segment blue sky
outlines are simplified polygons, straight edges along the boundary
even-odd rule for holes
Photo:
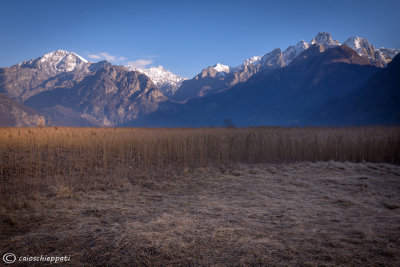
[[[243,60],[252,56],[264,54],[277,47],[284,49],[302,39],[309,41],[320,31],[330,32],[334,38],[342,42],[349,37],[355,35],[366,38],[376,47],[400,48],[400,0],[360,1],[321,1],[302,0],[260,1],[251,0],[239,1],[206,0],[198,1],[143,1],[84,1],[0,0],[0,66],[5,67],[33,58],[54,50],[61,49],[75,52],[92,61],[97,61],[101,58],[106,58],[114,64],[125,64],[129,62],[139,65],[156,66],[161,65],[175,73],[191,78],[204,68],[217,62],[233,66],[240,64]]]

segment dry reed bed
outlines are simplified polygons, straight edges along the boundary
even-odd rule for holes
[[[315,161],[335,161],[400,163],[400,127],[315,128],[290,128],[272,127],[250,128],[214,128],[154,129],[132,128],[71,128],[47,127],[45,128],[0,128],[0,160],[1,194],[6,196],[34,191],[35,187],[51,184],[59,177],[71,186],[86,186],[101,177],[102,181],[111,184],[116,183],[116,177],[131,175],[164,175],[166,171],[178,172],[183,170],[209,166],[224,166],[239,163],[271,163]]]

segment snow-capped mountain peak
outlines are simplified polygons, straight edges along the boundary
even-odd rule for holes
[[[243,61],[243,63],[238,66],[234,68],[232,68],[233,72],[239,72],[245,69],[245,67],[250,66],[257,66],[260,62],[261,56],[254,56],[250,58]]]
[[[64,50],[55,50],[57,51],[50,52],[38,58],[23,62],[17,65],[22,68],[33,68],[37,69],[44,70],[50,73],[69,72],[77,69],[81,69],[87,67],[90,63],[85,59],[77,54],[73,52],[69,52]]]
[[[326,48],[330,48],[342,45],[338,40],[334,40],[330,33],[324,32],[320,32],[308,43],[303,40],[300,41],[295,45],[290,46],[282,52],[279,48],[277,48],[261,56],[254,56],[243,61],[243,63],[235,67],[231,67],[218,63],[207,68],[209,70],[211,69],[217,72],[218,77],[222,77],[228,74],[233,74],[245,71],[245,72],[254,73],[261,69],[273,69],[283,67],[289,65],[293,59],[297,57],[306,50],[313,44],[318,44]],[[373,64],[383,67],[393,59],[396,54],[400,52],[400,50],[393,49],[381,48],[376,50],[373,45],[370,44],[367,39],[356,37],[351,37],[343,43],[345,44],[357,52],[360,56],[368,57]],[[249,75],[243,75],[243,77],[249,77]]]
[[[246,59],[243,63],[242,65],[246,66],[248,65],[255,64],[259,63],[259,61],[261,58],[261,56],[254,56],[249,59]]]
[[[230,68],[229,66],[218,63],[212,66],[212,68],[218,72],[223,72],[228,73],[230,72]]]
[[[326,47],[340,46],[341,45],[339,41],[333,39],[330,33],[324,32],[320,32],[311,40],[311,44],[318,44],[322,45]]]
[[[66,57],[76,57],[81,61],[84,63],[87,63],[88,61],[79,55],[73,52],[69,52],[64,50],[55,50],[57,51],[50,52],[46,54],[41,57],[40,61],[43,62],[50,60],[53,60],[58,58],[61,60]]]
[[[297,49],[295,50],[300,50],[304,51],[305,49],[309,48],[309,44],[303,40],[302,40],[297,43],[295,48]]]
[[[174,94],[183,81],[187,79],[187,78],[177,75],[167,70],[162,66],[146,68],[140,68],[130,65],[124,65],[125,68],[130,71],[136,71],[144,74],[150,78],[156,87],[158,87],[164,93],[168,95]]]
[[[378,51],[385,54],[385,55],[391,59],[393,59],[399,52],[400,54],[400,49],[386,48],[382,47],[376,50]]]
[[[399,53],[400,53],[400,49],[384,48],[383,47],[376,50],[375,51],[375,60],[382,63],[384,65],[382,66],[386,66],[389,62],[391,62],[394,57]]]
[[[348,46],[354,50],[359,54],[361,55],[365,55],[365,51],[371,50],[373,51],[375,50],[373,46],[369,43],[367,39],[358,37],[359,36],[355,36],[347,39],[344,43],[344,44]]]
[[[367,39],[356,36],[347,39],[344,43],[355,51],[361,56],[368,57],[371,62],[379,65],[384,66],[388,64],[395,56],[400,50],[393,49],[387,48],[383,48],[375,49],[375,47],[369,43]]]
[[[287,65],[292,61],[292,60],[309,47],[309,44],[303,40],[302,40],[299,42],[294,46],[289,46],[283,53],[283,58],[286,66]]]
[[[285,64],[282,61],[282,52],[278,47],[270,52],[261,56],[254,56],[248,59],[244,60],[244,62],[238,66],[233,68],[231,68],[231,72],[240,72],[251,66],[258,69],[261,68],[274,68]]]

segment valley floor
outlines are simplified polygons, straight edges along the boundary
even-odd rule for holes
[[[182,174],[155,178],[132,178],[121,181],[119,185],[111,188],[100,186],[81,191],[62,185],[55,185],[52,189],[12,211],[2,208],[1,215],[0,251],[13,253],[18,256],[61,256],[66,255],[71,257],[68,264],[72,266],[185,265],[193,266],[206,265],[232,266],[255,265],[363,265],[399,266],[400,261],[400,166],[385,164],[324,162],[314,163],[240,165],[232,168],[204,168]]]

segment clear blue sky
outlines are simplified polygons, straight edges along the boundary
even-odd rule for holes
[[[334,38],[342,42],[349,37],[355,35],[366,38],[377,47],[400,48],[400,0],[361,1],[342,0],[322,1],[300,0],[260,1],[251,0],[235,1],[209,0],[195,1],[153,1],[149,0],[127,1],[110,0],[104,1],[80,1],[0,0],[0,67],[6,67],[57,49],[73,51],[90,60],[96,61],[96,57],[106,57],[116,64],[124,64],[130,61],[139,64],[160,65],[180,75],[191,77],[200,72],[203,68],[218,62],[233,66],[240,64],[243,60],[252,56],[264,54],[277,47],[284,49],[302,39],[309,41],[320,31],[330,32]]]

